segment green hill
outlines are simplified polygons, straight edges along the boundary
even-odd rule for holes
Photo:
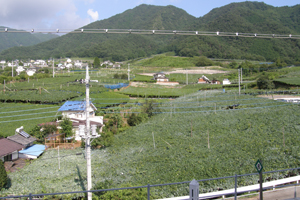
[[[148,56],[154,54],[173,51],[179,56],[205,56],[214,58],[237,59],[248,59],[266,61],[264,60],[273,61],[279,58],[290,64],[299,61],[300,47],[300,40],[292,39],[270,39],[226,37],[190,36],[166,35],[141,35],[119,34],[80,34],[70,33],[53,40],[29,47],[15,47],[2,52],[0,55],[0,59],[27,58],[72,57],[97,57],[119,61]],[[154,29],[159,30],[188,30],[232,32],[258,33],[295,34],[300,35],[300,5],[296,5],[292,7],[275,7],[262,3],[249,1],[240,3],[233,3],[213,10],[203,17],[197,18],[190,15],[183,10],[172,6],[163,6],[141,5],[111,17],[112,18],[94,22],[82,28],[87,29],[143,29],[150,30]]]
[[[34,34],[28,33],[8,33],[2,32],[4,33],[0,33],[0,52],[6,49],[8,49],[15,46],[30,46],[35,45],[39,43],[44,42],[51,39],[59,37],[59,36],[53,34],[49,34],[35,33]],[[4,29],[5,27],[0,26],[0,29]],[[8,29],[11,31],[15,31],[15,29]]]

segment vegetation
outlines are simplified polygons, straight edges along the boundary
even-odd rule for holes
[[[217,177],[255,172],[254,163],[259,158],[263,159],[265,171],[297,167],[299,163],[298,154],[299,150],[298,123],[299,114],[297,104],[288,104],[249,95],[238,95],[234,92],[210,91],[202,91],[161,104],[155,104],[161,111],[148,120],[115,135],[114,143],[103,150],[93,150],[92,157],[93,185],[97,188],[130,186],[176,182]],[[31,193],[41,193],[42,184],[46,192],[81,191],[86,183],[84,157],[74,155],[79,150],[60,150],[60,156],[67,156],[61,158],[61,171],[58,170],[58,160],[50,158],[57,156],[57,151],[53,150],[46,151],[43,156],[18,172],[9,175],[14,184],[7,190],[2,191],[1,195],[29,193],[29,187]],[[189,187],[185,185],[152,188],[151,193],[157,198],[186,195]],[[205,192],[234,187],[234,179],[201,183],[201,192]],[[257,183],[258,176],[238,178],[238,186]],[[288,176],[289,172],[264,175],[264,179],[274,179]],[[81,197],[85,194],[73,194],[70,198]],[[119,126],[120,122],[112,121],[112,126]],[[229,109],[232,104],[240,104],[234,109]],[[114,195],[103,192],[98,198],[104,195]],[[125,195],[128,191],[122,191],[119,195]],[[33,178],[36,182],[30,182]]]
[[[69,118],[63,118],[59,125],[62,129],[60,129],[60,133],[64,133],[65,135],[65,137],[70,137],[74,135],[74,132],[71,130],[73,129],[72,122]]]
[[[0,189],[4,188],[7,184],[8,179],[6,170],[5,169],[3,161],[0,159]]]

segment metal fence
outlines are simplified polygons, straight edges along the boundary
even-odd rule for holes
[[[224,198],[225,196],[229,196],[234,197],[235,200],[239,196],[237,195],[260,190],[258,188],[246,186],[244,187],[249,189],[244,189],[238,188],[238,178],[249,176],[258,176],[260,173],[250,173],[252,174],[247,174],[230,176],[214,178],[197,180],[198,183],[210,181],[213,181],[225,179],[234,179],[235,185],[233,189],[224,190],[213,192],[203,194],[199,194],[199,199],[203,199]],[[91,193],[112,191],[125,190],[138,189],[147,188],[147,199],[150,200],[151,188],[167,186],[184,184],[188,184],[192,181],[186,181],[184,182],[179,182],[173,183],[148,185],[132,187],[117,188],[96,190],[84,191],[65,192],[55,193],[33,194],[13,196],[0,197],[0,199],[9,199],[28,198],[29,200],[42,198],[46,196],[63,195],[69,194],[84,193],[93,192]],[[286,178],[276,183],[271,183],[271,186],[264,186],[262,190],[271,190],[269,189],[275,190],[275,188],[281,188],[295,186],[294,195],[293,193],[295,199],[297,195],[296,186],[299,186],[300,175],[296,177],[298,178],[290,179]],[[295,168],[279,170],[273,171],[263,172],[263,174],[269,174],[282,172],[289,171],[297,171],[296,174],[299,174],[300,166],[299,168]],[[177,200],[181,199],[184,200],[188,200],[190,196],[184,196],[182,197],[176,197]],[[266,185],[269,182],[265,182]],[[293,176],[290,177],[293,178]]]

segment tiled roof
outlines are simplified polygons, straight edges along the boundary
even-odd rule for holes
[[[85,111],[86,105],[86,101],[68,101],[66,102],[60,107],[58,111]],[[96,110],[96,108],[90,101],[91,106]]]
[[[37,140],[36,138],[32,137],[26,138],[18,134],[15,135],[6,137],[8,138],[6,139],[8,139],[15,142],[20,144],[24,146],[28,146],[31,143]]]
[[[5,138],[1,138],[3,139],[0,139],[0,157],[6,156],[7,155],[15,151],[20,150],[25,147],[26,146],[24,146],[13,141],[9,140]]]

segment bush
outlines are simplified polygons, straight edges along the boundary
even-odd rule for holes
[[[7,183],[8,177],[7,178],[7,173],[5,169],[4,164],[2,160],[0,160],[0,189],[5,187]]]
[[[148,117],[146,113],[142,113],[137,115],[134,113],[132,113],[129,117],[127,121],[128,125],[133,126],[135,126],[144,121],[147,120]]]

